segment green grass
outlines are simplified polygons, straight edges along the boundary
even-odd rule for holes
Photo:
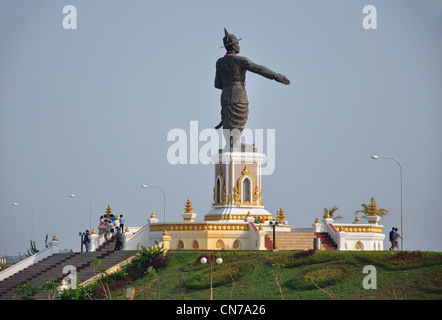
[[[442,298],[442,253],[434,252],[419,252],[419,256],[403,253],[402,256],[388,251],[378,252],[353,252],[319,251],[310,256],[294,258],[295,251],[285,251],[273,252],[266,251],[262,252],[217,252],[216,255],[223,258],[223,264],[213,266],[213,296],[215,300],[332,300],[438,300]],[[202,264],[196,260],[202,254],[195,252],[168,253],[169,265],[158,272],[155,277],[145,277],[129,283],[128,287],[135,287],[135,300],[205,300],[210,298],[210,264]],[[363,278],[369,275],[362,272],[365,265],[373,265],[376,269],[377,289],[363,289]],[[111,293],[113,300],[125,300],[126,286]]]

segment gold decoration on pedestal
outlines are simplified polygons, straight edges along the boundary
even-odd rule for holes
[[[214,203],[211,205],[225,205],[226,203],[226,187],[225,182],[223,176],[222,168],[220,165],[218,168],[218,172],[217,176],[215,180],[215,186],[213,189],[213,199]],[[219,194],[219,201],[217,201],[218,197]],[[219,180],[219,185],[218,183]]]
[[[246,165],[243,171],[243,175],[237,180],[237,187],[234,187],[235,205],[258,205],[259,195],[259,190],[255,185],[255,181],[251,175],[249,174],[249,170],[247,166],[248,165]],[[242,187],[243,184],[245,179],[249,179],[250,183],[251,181],[250,189],[252,192],[251,199],[249,199],[253,202],[243,200],[241,203],[241,196],[244,200],[245,198],[242,192],[243,192]]]
[[[156,218],[155,214],[154,213],[153,211],[151,214],[151,218]]]
[[[112,210],[110,206],[109,204],[106,210],[106,218],[109,219],[111,218]]]
[[[371,204],[367,207],[369,207],[369,216],[377,216],[377,209],[375,201],[372,198]]]
[[[55,235],[54,235],[52,239],[52,241],[58,241],[58,240]]]
[[[317,217],[315,220],[315,223],[319,223],[319,219]]]
[[[277,221],[279,222],[283,222],[285,221],[285,217],[284,212],[282,208],[280,208],[280,209],[277,216]]]
[[[192,202],[191,204],[190,198],[188,198],[185,206],[185,213],[193,213]]]
[[[96,234],[96,230],[94,228],[91,232],[91,234]]]

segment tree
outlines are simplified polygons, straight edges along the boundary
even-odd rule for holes
[[[374,197],[371,197],[370,202],[370,204],[366,204],[362,203],[361,205],[363,209],[357,210],[353,214],[358,215],[359,213],[363,213],[362,218],[366,218],[368,216],[372,216],[376,215],[382,217],[388,214],[388,210],[382,208],[378,209],[377,208],[376,203]]]
[[[333,217],[334,212],[338,210],[340,208],[336,205],[328,209],[326,207],[324,210],[323,218],[327,218],[327,214],[328,214],[330,218],[334,218]],[[342,218],[343,217],[339,216],[335,218],[342,219]]]

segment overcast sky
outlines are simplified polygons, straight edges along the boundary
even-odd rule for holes
[[[382,221],[385,233],[401,223],[400,170],[395,161],[370,159],[371,154],[397,159],[403,168],[403,227],[405,249],[441,251],[442,165],[442,89],[442,5],[440,1],[356,1],[352,0],[330,1],[205,1],[201,0],[173,1],[0,0],[0,211],[1,215],[0,256],[27,252],[31,235],[31,210],[27,205],[13,206],[14,202],[30,205],[34,213],[35,240],[39,249],[44,248],[45,234],[58,236],[61,248],[80,250],[78,232],[89,228],[89,201],[85,198],[70,198],[69,194],[83,195],[91,200],[93,229],[109,204],[115,214],[124,214],[128,226],[144,226],[152,211],[163,221],[163,195],[159,189],[142,189],[142,183],[161,187],[166,193],[166,221],[181,221],[186,199],[190,197],[199,222],[211,208],[215,168],[202,162],[172,165],[167,155],[174,142],[166,139],[171,130],[180,129],[187,133],[189,147],[191,121],[197,121],[198,133],[220,122],[220,91],[214,87],[215,63],[225,52],[220,48],[225,27],[241,39],[241,54],[291,79],[289,87],[248,72],[246,81],[250,112],[246,128],[262,130],[265,140],[271,130],[275,132],[275,172],[262,178],[265,209],[274,214],[281,206],[292,228],[310,228],[316,217],[321,218],[324,209],[337,205],[344,222],[354,222],[354,212],[374,197],[379,207],[390,211]],[[375,5],[377,29],[366,30],[363,26],[365,5]],[[68,5],[76,6],[77,29],[65,29],[63,8]],[[197,145],[199,151],[206,143],[202,141]]]

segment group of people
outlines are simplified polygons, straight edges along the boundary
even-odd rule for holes
[[[398,232],[398,228],[393,227],[389,234],[389,240],[391,243],[391,247],[388,249],[393,252],[396,247],[399,251],[400,250],[399,245],[399,243],[398,238],[403,239],[401,235]]]
[[[112,213],[109,219],[104,216],[100,216],[100,226],[105,226],[104,237],[107,243],[114,235],[116,239],[115,246],[115,250],[121,250],[122,246],[122,233],[124,233],[124,225],[125,221],[122,214],[118,220]],[[86,249],[86,253],[90,251],[90,244],[91,242],[89,230],[87,230],[83,236],[83,243]]]
[[[115,236],[116,240],[115,245],[115,250],[121,250],[122,246],[122,234],[124,231],[124,225],[125,221],[122,214],[119,218],[118,220],[112,213],[109,220],[104,216],[100,216],[100,226],[106,226],[104,234],[104,239],[105,237],[106,242],[110,240],[109,237],[111,238]]]

